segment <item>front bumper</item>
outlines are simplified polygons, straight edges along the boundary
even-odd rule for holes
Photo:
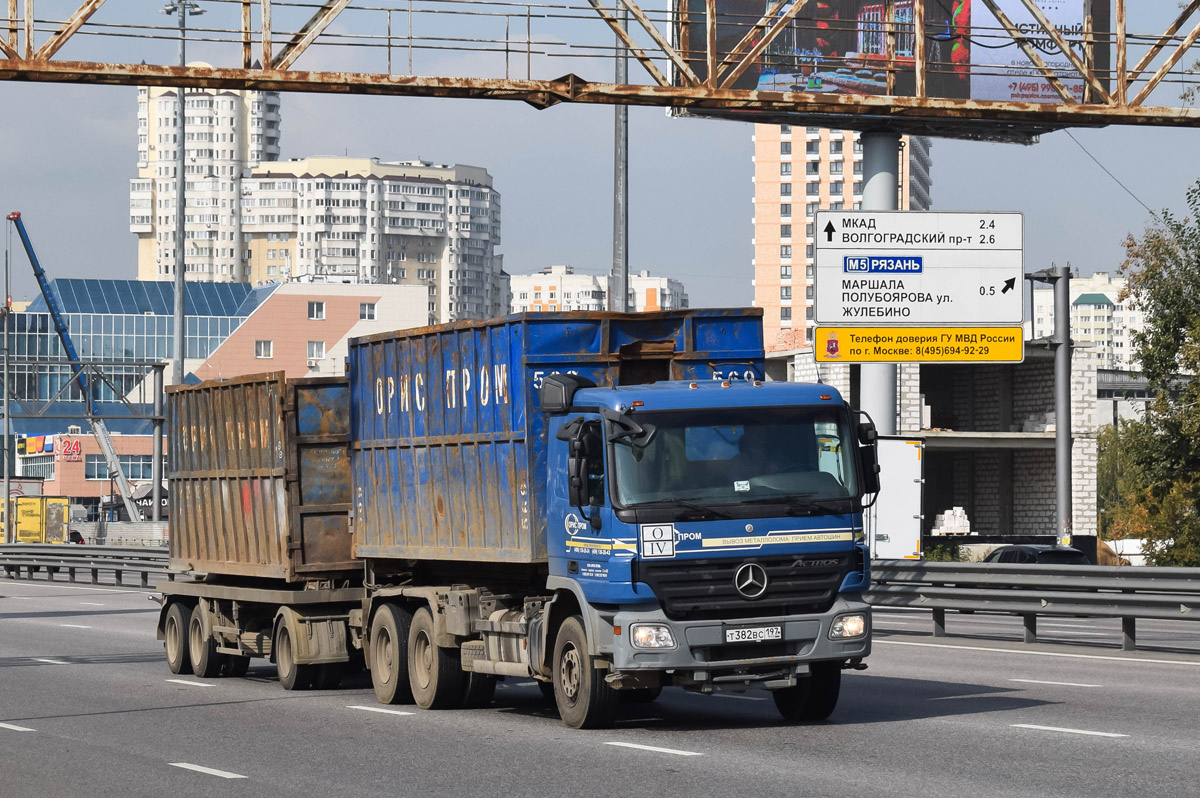
[[[666,674],[663,681],[708,691],[724,687],[740,689],[753,686],[783,687],[795,683],[796,677],[808,673],[810,662],[860,660],[870,653],[870,607],[860,600],[839,597],[827,613],[809,616],[782,616],[718,620],[672,621],[660,610],[618,610],[612,623],[622,629],[622,635],[613,637],[611,681],[619,681],[624,672],[631,676],[652,671]],[[636,623],[653,623],[669,626],[677,646],[671,649],[639,649],[632,646],[630,629]],[[850,613],[861,613],[867,616],[866,635],[850,640],[830,640],[829,629],[836,617]],[[782,625],[782,639],[750,643],[725,644],[725,630],[730,629]]]

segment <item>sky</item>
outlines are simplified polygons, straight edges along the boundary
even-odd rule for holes
[[[611,266],[613,108],[565,104],[539,111],[520,102],[286,94],[282,98],[283,158],[331,153],[487,167],[502,195],[502,251],[509,273],[531,272],[552,264],[571,264],[580,271],[602,273]],[[1184,192],[1200,178],[1200,129],[1112,127],[1052,133],[1033,146],[933,140],[933,210],[1021,211],[1025,216],[1026,271],[1068,263],[1085,273],[1117,270],[1123,258],[1122,240],[1146,228],[1150,209],[1184,211]],[[0,209],[21,211],[43,265],[52,277],[135,278],[136,238],[128,229],[128,180],[136,176],[136,97],[134,88],[0,82]],[[742,122],[668,118],[662,109],[630,108],[630,267],[683,280],[693,307],[749,305],[752,301],[753,126]],[[69,45],[61,57],[118,59],[135,47],[137,59],[168,64],[172,48],[119,42],[119,51],[92,40]],[[15,235],[11,242],[13,299],[32,299],[37,288]],[[1172,4],[1148,4],[1162,7],[1130,22],[1132,30],[1159,33],[1173,15]],[[1137,200],[1102,170],[1079,144],[1116,176]],[[312,59],[335,67],[333,56],[316,52]],[[195,45],[188,58],[206,56],[204,45]]]

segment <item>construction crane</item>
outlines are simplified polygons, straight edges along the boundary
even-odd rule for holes
[[[131,521],[141,520],[141,515],[132,498],[132,490],[122,468],[112,442],[111,436],[103,420],[97,416],[92,388],[70,336],[59,303],[51,291],[46,273],[41,266],[21,218],[20,212],[12,212],[6,217],[15,226],[32,267],[64,350],[79,381],[85,401],[85,417],[105,459],[110,475],[114,477],[118,491]]]

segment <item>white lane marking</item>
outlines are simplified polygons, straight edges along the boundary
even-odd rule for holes
[[[872,621],[875,627],[897,626],[909,627],[915,625],[908,622],[902,621],[882,620],[876,619]]]
[[[61,627],[69,628],[88,629],[93,628],[88,625],[69,624],[65,624],[60,624]]]
[[[722,693],[715,693],[713,697],[732,699],[758,701],[765,701],[767,698],[761,697],[740,695],[736,694]]]
[[[1060,686],[1083,687],[1092,688],[1103,687],[1099,684],[1075,683],[1066,682],[1049,681],[1026,679],[1018,679],[1014,678],[1008,680],[1012,682],[1047,685]]]
[[[1105,635],[1103,631],[1092,632],[1080,631],[1074,631],[1055,629],[1048,630],[1044,628],[1039,628],[1038,633],[1042,636],[1054,635],[1055,636],[1089,636],[1093,637]]]
[[[192,686],[207,687],[214,687],[214,684],[206,683],[195,681],[179,679],[165,679],[166,682]]]
[[[33,729],[13,724],[4,723],[0,723],[0,728],[2,728],[14,731],[25,732],[30,732],[35,730]]]
[[[80,602],[80,605],[87,606],[107,606],[103,603],[91,602]]]
[[[113,588],[89,587],[80,586],[57,583],[51,584],[41,583],[33,581],[21,580],[23,581],[11,583],[11,587],[31,587],[55,589],[83,590],[87,591],[111,593],[133,593],[145,595],[148,591],[140,590],[129,590]],[[7,596],[10,598],[20,598],[16,596]]]
[[[247,776],[226,771],[219,770],[189,763],[177,762],[175,763],[167,763],[171,766],[202,773],[227,779],[242,779],[247,778]]]
[[[20,596],[5,596],[5,598],[20,600],[33,600],[34,597]]]
[[[524,687],[531,686],[536,686],[538,682],[534,681],[525,681],[521,682],[516,682],[516,686]]]
[[[416,714],[415,713],[406,711],[387,709],[387,708],[367,706],[353,705],[349,705],[345,708],[372,712],[405,716]]]
[[[1082,735],[1115,738],[1124,738],[1130,736],[1125,734],[1114,733],[1056,727],[1028,724],[1011,724],[1015,728],[1021,728],[1035,730],[1050,731]]]
[[[48,658],[33,658],[33,661],[38,662],[49,664],[58,665],[66,665],[70,663]]]
[[[703,755],[702,753],[659,747],[623,742],[605,742],[606,745],[629,748],[654,752],[683,756],[699,756]]]
[[[945,644],[923,643],[911,641],[883,640],[872,641],[881,645],[895,645],[967,650],[992,653],[1000,653],[1022,655],[1110,661],[1139,664],[1161,664],[1200,667],[1200,660],[1194,661],[1171,660],[1131,657],[1124,657],[1070,653],[1034,651],[1027,651],[999,648]]]

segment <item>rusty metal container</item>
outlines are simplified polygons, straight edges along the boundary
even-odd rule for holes
[[[638,384],[671,379],[752,379],[763,375],[763,345],[760,309],[715,309],[624,314],[595,312],[520,314],[488,322],[462,323],[354,338],[349,345],[355,555],[361,558],[527,563],[545,562],[545,416],[540,412],[538,390],[547,373],[571,373],[588,377],[598,385]]]
[[[236,575],[299,582],[361,572],[361,564],[352,558],[348,522],[350,506],[349,421],[349,387],[346,378],[310,378],[288,381],[281,372],[171,388],[168,397],[169,427],[170,568],[219,575]]]

